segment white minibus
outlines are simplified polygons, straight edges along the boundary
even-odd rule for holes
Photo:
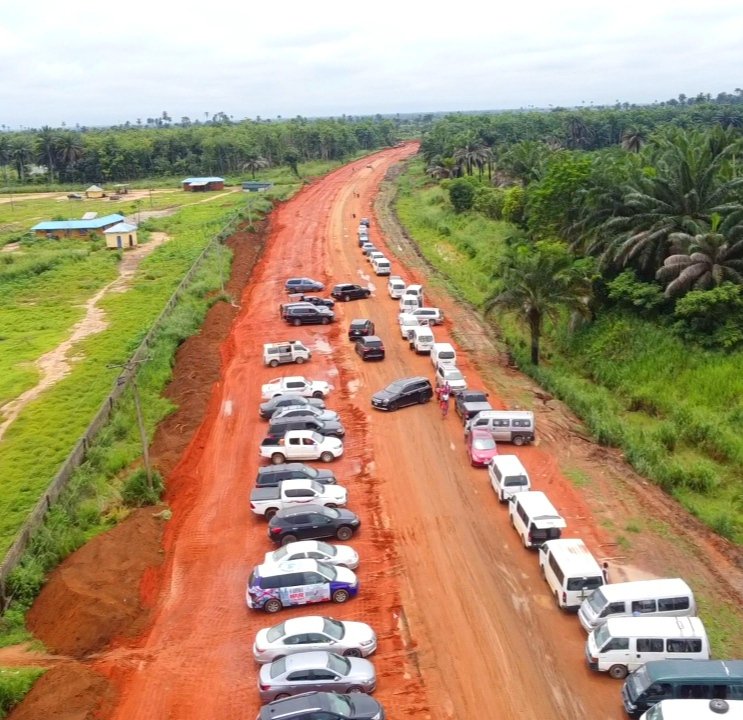
[[[509,504],[509,513],[510,521],[522,540],[524,547],[531,548],[538,547],[548,540],[560,538],[562,528],[566,528],[566,523],[542,491],[527,491],[512,495]]]
[[[554,596],[558,607],[570,611],[577,611],[585,598],[597,588],[605,583],[601,567],[581,539],[573,538],[546,541],[539,549],[539,559],[540,569]]]

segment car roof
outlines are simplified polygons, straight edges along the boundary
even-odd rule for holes
[[[318,504],[307,504],[300,507],[290,507],[281,509],[275,517],[289,518],[295,515],[303,514],[311,512],[316,512],[325,514],[327,509],[326,507]]]
[[[299,632],[313,632],[320,631],[324,627],[325,619],[323,616],[302,616],[288,619],[283,622],[285,633],[288,634]]]
[[[328,710],[330,707],[327,696],[331,693],[315,692],[310,693],[304,693],[294,696],[285,698],[266,705],[261,709],[259,717],[262,720],[269,718],[272,720],[281,720],[281,718],[289,718],[296,717],[299,713],[303,717],[309,712],[317,710]]]
[[[317,540],[302,540],[289,543],[282,548],[284,549],[296,552],[304,552],[318,549],[319,543]]]
[[[361,325],[366,324],[371,322],[371,320],[367,319],[353,319],[350,324],[353,325]]]
[[[482,428],[475,428],[471,433],[472,439],[479,438],[492,438],[493,436],[490,430]]]
[[[264,563],[257,566],[258,574],[262,577],[278,576],[296,572],[315,571],[319,571],[319,565],[317,561],[313,559],[299,559],[295,560],[282,562],[278,564],[270,563]]]
[[[368,336],[360,338],[359,338],[357,342],[365,343],[378,342],[382,343],[382,341],[380,337],[375,335],[370,335],[372,336]]]
[[[307,670],[315,668],[321,668],[327,666],[330,653],[322,650],[295,653],[285,656],[286,668],[286,672],[302,670]]]

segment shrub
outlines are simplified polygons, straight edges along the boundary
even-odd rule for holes
[[[504,201],[505,201],[504,190],[496,188],[484,187],[478,187],[475,192],[473,204],[473,208],[491,219],[500,220],[502,217]]]
[[[675,326],[680,335],[686,339],[695,341],[706,347],[730,350],[743,345],[743,294],[741,286],[728,282],[710,290],[691,291],[677,301],[674,314],[677,319]]]
[[[525,192],[523,188],[519,186],[512,186],[505,190],[502,211],[502,216],[503,220],[519,225],[523,224],[525,211]]]
[[[662,289],[657,283],[640,281],[633,270],[626,270],[612,280],[607,283],[608,297],[620,305],[645,312],[649,314],[659,309],[661,305],[667,302],[663,295]]]
[[[142,468],[137,470],[127,479],[122,488],[121,492],[123,501],[128,505],[134,507],[139,507],[155,504],[159,502],[164,486],[163,480],[159,473],[154,471],[151,473],[152,479],[152,484],[148,483],[146,471]]]
[[[46,670],[35,668],[2,668],[0,671],[0,717],[5,717],[7,713],[21,701],[30,690],[34,683]]]
[[[471,209],[473,205],[475,193],[475,189],[472,184],[465,179],[460,178],[451,182],[449,189],[449,194],[452,205],[457,213],[464,212]]]

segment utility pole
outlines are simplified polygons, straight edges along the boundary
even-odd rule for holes
[[[152,492],[154,490],[146,429],[142,413],[141,404],[136,377],[136,366],[140,365],[149,360],[151,358],[147,358],[137,361],[131,361],[120,364],[110,364],[106,366],[109,368],[122,368],[132,372],[131,379],[132,392],[134,401],[137,421],[142,448],[142,453],[146,474],[148,491]],[[118,383],[123,385],[124,379],[119,376]]]

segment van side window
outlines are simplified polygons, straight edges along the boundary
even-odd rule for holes
[[[690,602],[689,597],[678,597],[674,598],[664,598],[658,600],[658,607],[659,611],[663,611],[684,610],[690,608]]]
[[[652,613],[656,612],[656,604],[655,600],[643,600],[632,602],[632,614],[639,613]]]
[[[525,419],[515,419],[511,422],[514,427],[527,428],[531,426],[531,424],[529,420]]]
[[[529,520],[528,516],[523,508],[520,504],[517,504],[517,511],[524,524],[528,526],[530,521]]]
[[[682,699],[707,699],[710,697],[711,687],[705,684],[687,684],[679,686],[679,692],[678,697]]]
[[[653,653],[663,652],[663,638],[637,638],[637,652],[655,652]]]
[[[651,685],[646,692],[646,697],[648,700],[659,701],[666,698],[672,698],[673,696],[672,686],[668,683],[656,683]]]
[[[269,576],[261,579],[261,587],[264,589],[276,589],[281,587],[281,576]]]
[[[731,686],[722,685],[722,686],[713,686],[713,697],[718,698],[727,698],[737,700],[743,700],[743,685],[729,685]]]
[[[691,638],[687,639],[667,639],[667,652],[688,653],[701,652],[702,648],[702,643],[701,639],[696,639]]]
[[[601,648],[602,652],[610,650],[629,650],[629,638],[614,638]]]
[[[555,575],[555,576],[560,587],[564,586],[563,585],[564,579],[564,573],[552,554],[550,554],[549,563],[550,567]]]
[[[492,422],[492,426],[495,427],[509,427],[509,420],[507,419],[493,419]]]
[[[610,615],[619,614],[623,614],[625,611],[625,602],[615,602],[607,605],[601,612],[600,617],[606,617]]]

